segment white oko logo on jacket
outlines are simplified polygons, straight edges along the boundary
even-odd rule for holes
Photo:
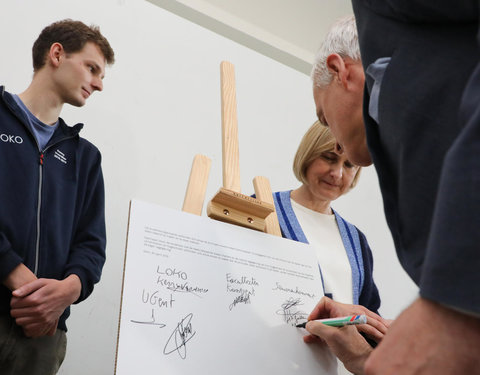
[[[0,140],[6,143],[14,143],[19,144],[23,143],[23,139],[22,137],[13,135],[8,135],[3,133],[1,134],[0,135]]]

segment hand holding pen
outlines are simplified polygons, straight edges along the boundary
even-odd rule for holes
[[[309,321],[305,323],[305,329],[311,334],[303,337],[306,343],[324,342],[330,349],[344,364],[347,369],[352,372],[358,374],[362,374],[364,364],[373,349],[365,339],[359,332],[364,333],[378,342],[382,339],[388,328],[389,322],[373,312],[360,305],[349,305],[336,302],[326,297],[323,297],[308,317]],[[350,322],[346,324],[345,320],[349,320],[358,315],[365,316],[356,320],[363,322],[366,317],[366,323],[352,325]],[[343,317],[344,318],[330,318],[333,317]],[[324,323],[329,322],[330,326]]]
[[[367,319],[367,324],[356,325],[357,330],[364,333],[367,336],[377,342],[381,341],[381,340],[388,329],[390,322],[377,314],[369,310],[363,306],[350,304],[345,304],[334,301],[327,297],[323,297],[316,306],[309,316],[307,321],[312,321],[320,319],[326,319],[349,316],[358,315],[364,315]],[[317,341],[319,338],[314,335],[304,336],[304,341],[308,343]]]

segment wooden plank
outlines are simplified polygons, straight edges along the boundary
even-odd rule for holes
[[[211,163],[211,159],[204,155],[198,154],[194,157],[183,205],[182,211],[201,216],[203,207]]]
[[[238,138],[237,108],[236,101],[235,76],[234,65],[226,61],[222,61],[220,66],[221,84],[221,102],[222,124],[222,149],[223,171],[223,186],[227,189],[239,192],[241,191],[240,186],[239,147]]]

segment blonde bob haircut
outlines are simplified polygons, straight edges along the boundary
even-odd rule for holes
[[[296,178],[303,184],[307,184],[306,171],[313,161],[320,157],[325,152],[335,152],[336,141],[329,128],[316,121],[308,130],[303,137],[300,143],[295,156],[293,164],[293,171]],[[360,167],[359,167],[350,187],[350,189],[356,186],[360,173]]]

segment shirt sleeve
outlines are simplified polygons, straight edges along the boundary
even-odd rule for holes
[[[102,270],[106,257],[105,252],[106,242],[104,185],[101,167],[101,157],[98,151],[98,157],[93,167],[89,172],[87,185],[88,187],[82,210],[81,215],[74,237],[70,251],[69,260],[65,269],[64,278],[74,273],[80,278],[82,286],[80,297],[75,303],[81,302],[85,299],[92,293],[94,286],[100,279]]]

